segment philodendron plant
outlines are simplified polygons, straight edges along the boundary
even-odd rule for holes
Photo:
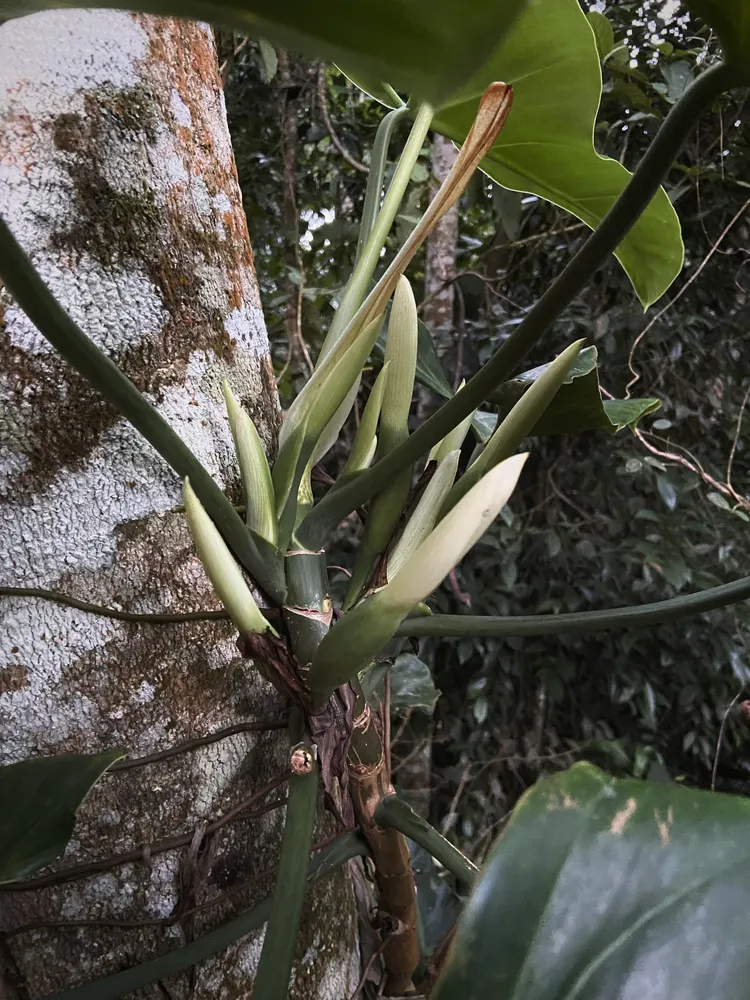
[[[369,855],[377,893],[385,996],[421,990],[444,1000],[479,998],[732,997],[745,994],[748,971],[743,932],[749,899],[750,807],[745,801],[645,783],[615,781],[584,764],[541,784],[525,795],[482,872],[396,797],[389,772],[388,721],[366,682],[374,664],[389,665],[405,638],[429,635],[526,635],[650,624],[750,597],[748,580],[643,608],[514,619],[433,615],[426,601],[487,529],[519,484],[527,455],[519,449],[570,386],[591,387],[592,358],[579,340],[542,368],[506,385],[513,370],[612,251],[616,251],[644,303],[660,294],[677,272],[672,211],[659,184],[701,111],[726,89],[747,83],[750,60],[750,0],[695,0],[695,6],[729,42],[727,61],[706,70],[675,105],[631,179],[605,165],[596,197],[582,207],[572,140],[557,171],[549,151],[531,168],[519,146],[541,147],[543,124],[534,80],[557,61],[557,51],[536,52],[532,34],[556,24],[560,51],[580,55],[582,71],[597,57],[593,35],[576,4],[563,0],[509,3],[499,21],[484,1],[456,21],[438,4],[438,34],[455,30],[457,47],[494,23],[503,42],[488,61],[518,83],[490,83],[478,104],[466,52],[446,64],[447,82],[434,78],[442,61],[424,50],[416,26],[425,5],[362,3],[362,14],[381,26],[396,17],[414,36],[414,50],[389,55],[351,44],[346,7],[314,24],[309,4],[256,2],[235,11],[237,23],[260,22],[265,34],[335,55],[370,93],[395,106],[384,118],[375,141],[355,265],[309,380],[285,414],[277,458],[269,465],[255,426],[227,384],[223,387],[244,490],[244,520],[181,440],[120,371],[98,350],[56,302],[0,219],[0,277],[41,333],[133,423],[184,480],[185,512],[199,557],[238,634],[239,648],[290,701],[289,797],[273,898],[168,955],[58,996],[70,1000],[117,997],[185,969],[267,923],[253,994],[256,1000],[280,1000],[286,995],[306,885],[356,856]],[[456,394],[437,386],[450,399],[415,431],[409,421],[421,347],[416,305],[406,271],[417,250],[481,164],[499,180],[550,196],[553,175],[558,177],[557,200],[596,226],[566,268],[491,359]],[[21,816],[0,830],[0,880],[11,886],[60,854],[71,832],[75,809],[93,782],[122,754],[114,750],[94,757],[27,761],[0,770],[2,815]],[[429,851],[471,895],[450,948],[421,973],[416,898],[407,837]],[[462,142],[456,163],[413,232],[383,272],[377,273],[383,247],[431,124]],[[346,464],[322,499],[312,492],[312,470],[338,440],[383,333],[382,367],[371,383]],[[359,543],[345,600],[336,608],[329,593],[325,545],[340,522],[356,510],[360,515]],[[309,861],[319,787],[330,809],[359,831],[343,835]],[[452,95],[443,107],[402,104],[391,88],[366,82],[367,73],[390,71],[434,101]],[[411,131],[384,193],[385,166],[395,124],[411,117]],[[510,399],[491,430],[477,411],[488,399]],[[468,465],[462,461],[464,439],[471,433],[481,445]],[[210,17],[210,0],[193,0],[191,11]],[[0,11],[12,16],[26,9],[13,0]],[[468,105],[475,115],[470,130],[461,125]],[[143,8],[173,13],[167,0]],[[597,172],[586,147],[579,161]]]

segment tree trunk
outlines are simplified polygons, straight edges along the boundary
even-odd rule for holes
[[[58,11],[11,21],[0,27],[0,211],[54,292],[87,333],[120,365],[193,449],[225,490],[237,496],[236,470],[220,389],[227,377],[272,449],[280,415],[210,29],[204,26],[113,11]],[[141,860],[49,887],[0,894],[0,915],[5,932],[39,920],[59,924],[11,935],[0,947],[1,993],[27,1000],[139,963],[204,933],[271,891],[268,875],[226,899],[218,898],[275,864],[283,809],[227,824],[206,837],[202,828],[287,768],[286,734],[244,732],[157,763],[105,775],[80,812],[73,839],[57,870],[142,847]],[[185,530],[179,480],[132,428],[60,359],[0,287],[0,585],[44,587],[136,612],[181,611],[217,606]],[[284,702],[236,652],[232,628],[216,621],[155,626],[117,622],[35,599],[0,599],[0,736],[5,763],[33,756],[124,747],[133,756],[149,754],[225,727],[284,715]],[[290,997],[339,999],[352,991],[359,973],[352,885],[344,870],[310,892]],[[262,937],[257,932],[192,971],[142,991],[143,997],[248,997]],[[160,852],[158,841],[183,834],[189,845]],[[283,797],[283,787],[269,793],[261,806]],[[191,916],[185,911],[217,899]],[[69,925],[89,918],[96,926]]]
[[[286,243],[285,264],[287,271],[283,284],[286,301],[284,309],[284,320],[290,361],[301,359],[302,337],[298,314],[299,300],[304,281],[299,246],[299,217],[296,194],[296,177],[299,137],[297,119],[297,104],[289,54],[285,48],[279,48],[277,81],[281,92],[280,113],[280,129],[283,172],[283,195],[282,208],[283,230]],[[296,283],[292,278],[294,269],[299,277]]]
[[[459,226],[458,207],[454,206],[439,222],[428,238],[426,246],[425,282],[422,319],[432,335],[438,353],[443,356],[453,345],[456,257]],[[413,808],[426,817],[429,812],[431,793],[432,750],[431,739],[434,729],[433,719],[417,713],[401,733],[401,743],[396,752],[405,763],[399,765],[397,781],[399,791],[403,790]],[[458,155],[458,150],[450,140],[436,133],[432,136],[432,165],[433,191],[445,180]],[[420,387],[418,399],[418,420],[425,420],[435,405],[434,395]],[[462,347],[459,343],[457,353],[457,364],[460,369]]]
[[[440,221],[428,238],[426,250],[425,291],[422,318],[439,344],[448,340],[453,328],[453,311],[455,294],[454,283],[456,271],[456,254],[459,226],[458,207],[453,207]],[[432,162],[432,173],[436,186],[442,183],[456,160],[458,152],[452,141],[436,133],[433,137]]]

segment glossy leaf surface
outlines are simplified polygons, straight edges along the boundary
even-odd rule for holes
[[[593,28],[576,0],[538,0],[526,7],[504,39],[495,46],[489,59],[478,63],[475,75],[458,96],[438,110],[432,126],[461,145],[471,127],[481,94],[490,82],[498,80],[513,85],[514,105],[507,124],[480,166],[504,188],[535,194],[563,208],[595,229],[627,184],[631,175],[618,161],[598,155],[592,142],[602,83],[598,43],[603,44],[603,25]],[[682,269],[683,251],[679,220],[664,190],[660,188],[655,198],[622,241],[616,254],[645,307],[662,295]],[[697,0],[697,5],[723,7],[721,0]]]
[[[750,891],[747,868],[750,857],[750,802],[744,799],[644,781],[614,779],[589,764],[582,764],[534,786],[520,801],[509,825],[491,853],[482,878],[465,911],[443,976],[434,994],[435,1000],[477,1000],[488,997],[521,1000],[603,1000],[668,997],[683,1000],[725,1000],[745,995],[750,966],[745,930]]]
[[[621,400],[602,399],[599,382],[596,347],[588,347],[582,351],[547,409],[535,426],[533,434],[552,435],[562,433],[576,433],[587,430],[598,429],[614,433],[628,426],[634,427],[642,417],[657,410],[661,404],[657,398]],[[492,399],[504,414],[519,399],[528,388],[549,366],[544,365],[523,373],[501,386]],[[495,416],[477,414],[484,424],[494,424]]]

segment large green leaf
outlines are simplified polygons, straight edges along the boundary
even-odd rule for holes
[[[514,86],[514,105],[506,125],[481,167],[505,188],[533,193],[564,208],[594,229],[626,186],[630,173],[617,161],[599,156],[593,145],[593,132],[601,91],[601,71],[594,33],[577,0],[538,0],[528,6],[508,35],[462,93],[462,99],[438,111],[434,127],[458,143],[462,142],[471,126],[481,94],[491,80],[502,80]],[[650,304],[662,295],[682,269],[683,249],[678,218],[662,188],[615,252],[645,306]]]
[[[686,0],[686,6],[706,21],[716,32],[719,37],[725,58],[732,66],[739,80],[745,83],[750,83],[750,0]]]
[[[0,883],[19,879],[52,862],[62,853],[72,833],[77,809],[93,785],[114,761],[124,756],[124,750],[113,750],[94,755],[67,755],[33,758],[0,768]]]
[[[384,682],[386,675],[390,675],[391,686],[390,697],[391,710],[398,715],[413,710],[418,710],[432,716],[440,691],[436,688],[429,667],[412,653],[400,653],[391,667],[387,664],[376,664],[366,673],[361,682],[363,693],[372,707],[377,707],[378,699],[383,702],[385,691]]]
[[[86,6],[127,8],[153,14],[183,17],[225,26],[252,37],[261,37],[284,46],[351,67],[353,72],[374,80],[385,80],[434,105],[450,97],[487,58],[524,7],[527,0],[473,0],[467,5],[451,0],[356,0],[272,0],[95,0]],[[0,0],[0,20],[36,11],[70,6],[62,0]]]
[[[750,951],[746,946],[748,909],[750,905],[750,800],[649,782],[613,779],[589,764],[578,764],[568,771],[539,783],[520,800],[509,826],[496,845],[461,920],[445,971],[432,1000],[668,1000],[735,1000],[748,994]]]
[[[599,383],[596,348],[592,346],[581,351],[564,382],[534,429],[534,435],[552,435],[562,433],[576,433],[597,429],[615,433],[627,427],[634,427],[642,417],[658,409],[662,403],[656,398],[621,400],[602,399]],[[453,392],[427,327],[420,320],[417,365],[417,380],[443,397],[451,399]],[[520,374],[515,378],[505,383],[490,397],[490,401],[498,405],[501,415],[507,413],[534,381],[548,368],[547,364]],[[489,439],[497,423],[497,414],[479,410],[472,424],[477,436],[483,443]],[[381,336],[373,353],[382,362],[385,339]]]
[[[627,400],[603,400],[600,389],[597,362],[597,349],[592,346],[582,350],[563,384],[534,428],[534,435],[552,435],[562,433],[577,433],[587,430],[600,429],[612,434],[629,426],[634,427],[641,418],[659,408],[661,404],[657,398],[647,398]],[[503,416],[549,366],[544,365],[523,373],[502,385],[491,398]],[[490,426],[495,424],[497,419],[494,415],[477,414]]]

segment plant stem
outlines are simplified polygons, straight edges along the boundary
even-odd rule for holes
[[[593,632],[626,627],[632,628],[653,626],[724,607],[750,599],[750,576],[702,591],[640,606],[557,614],[501,617],[460,615],[433,615],[407,618],[396,632],[398,636],[422,637],[427,636],[451,637],[470,636],[482,637],[555,635]]]
[[[410,113],[406,107],[396,110],[385,116],[379,127],[374,153],[377,157],[376,168],[370,174],[362,220],[363,232],[367,233],[364,244],[358,248],[356,265],[347,285],[342,299],[321,348],[318,363],[326,356],[344,331],[364,300],[384,246],[406,190],[433,117],[433,109],[424,103],[419,109],[383,202],[378,211],[390,135],[396,124]],[[372,221],[373,208],[378,213]],[[383,141],[379,150],[377,141]]]
[[[248,529],[207,471],[181,439],[146,398],[108,356],[97,347],[63,309],[39,275],[4,221],[0,217],[0,279],[31,321],[56,350],[98,390],[148,441],[182,479],[189,477],[195,492],[237,558],[267,594],[275,601],[283,600],[284,590],[281,560],[275,548]]]
[[[376,807],[374,817],[379,826],[396,829],[425,849],[461,882],[471,887],[481,870],[405,802],[395,794],[382,799]]]
[[[270,897],[234,919],[183,947],[175,949],[148,962],[84,984],[76,988],[48,996],[45,1000],[112,1000],[174,975],[224,950],[249,933],[260,928],[269,918],[273,902]],[[306,883],[318,881],[353,858],[367,854],[367,848],[358,833],[349,832],[343,835],[307,862]]]
[[[240,723],[220,729],[203,737],[198,737],[173,746],[161,751],[157,751],[140,757],[128,758],[115,762],[108,770],[110,774],[160,762],[231,737],[238,734],[253,732],[268,732],[288,728],[288,718],[279,718]]]
[[[86,613],[132,623],[155,624],[169,624],[211,620],[225,621],[230,618],[225,610],[172,613],[135,613],[90,603],[65,594],[40,588],[12,587],[0,587],[0,597],[39,598],[80,610]]]
[[[370,849],[374,863],[380,913],[391,918],[401,932],[393,935],[383,949],[386,971],[385,996],[408,993],[419,958],[415,885],[408,846],[402,834],[395,829],[382,828],[376,821],[375,812],[383,798],[394,794],[387,768],[382,740],[373,716],[360,690],[357,696],[354,721],[348,757],[349,788],[355,815]]]
[[[311,767],[308,773],[295,773],[290,777],[286,816],[276,882],[274,887],[266,932],[252,991],[255,1000],[285,1000],[288,992],[294,954],[307,884],[306,871],[312,843],[318,791],[318,766],[310,747],[309,756]],[[296,729],[300,728],[299,710],[293,708],[290,723],[290,736],[293,741]]]
[[[401,445],[351,482],[325,497],[310,513],[298,533],[308,547],[318,548],[341,520],[376,494],[400,471],[417,461],[485,400],[514,369],[581,290],[592,275],[618,245],[653,198],[695,122],[706,106],[733,85],[733,72],[722,62],[699,76],[673,107],[622,193],[595,231],[590,234],[568,264],[512,334],[460,392],[445,404]]]
[[[333,608],[328,591],[328,576],[325,552],[290,551],[285,554],[285,566],[287,585],[287,598],[283,613],[294,652],[300,679],[305,680],[315,653],[332,622]]]

